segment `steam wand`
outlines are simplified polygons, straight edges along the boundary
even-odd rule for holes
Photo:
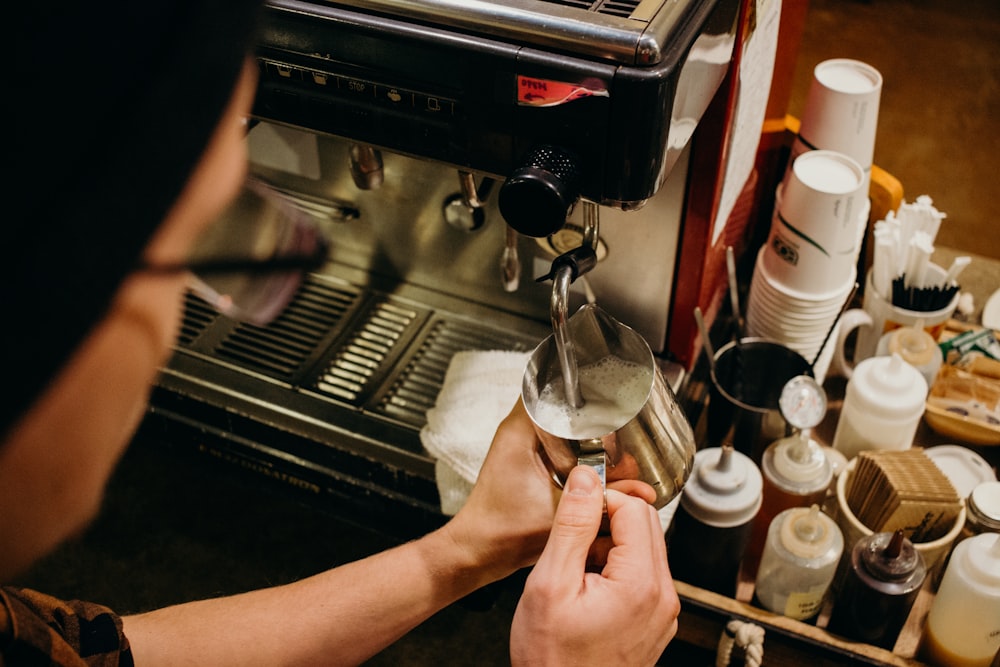
[[[573,281],[592,269],[597,263],[596,251],[599,235],[599,209],[596,203],[584,200],[583,207],[584,232],[581,246],[562,254],[554,259],[549,273],[537,279],[538,283],[553,278],[553,289],[550,302],[550,316],[552,323],[554,337],[563,377],[564,391],[567,402],[573,409],[580,409],[585,402],[579,387],[578,365],[573,342],[568,333],[569,288]]]
[[[568,316],[569,287],[575,279],[593,268],[597,261],[596,251],[589,245],[584,245],[556,257],[548,274],[539,278],[538,282],[553,279],[553,288],[550,303],[550,314],[555,342],[563,376],[564,390],[567,402],[574,409],[580,409],[585,403],[579,388],[578,367],[573,342],[568,333]]]

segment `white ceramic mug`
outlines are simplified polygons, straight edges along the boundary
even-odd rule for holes
[[[878,342],[885,333],[904,326],[912,326],[923,320],[923,329],[937,340],[957,307],[959,296],[957,292],[946,307],[933,311],[915,311],[894,306],[877,292],[872,283],[872,270],[868,271],[866,279],[862,308],[848,310],[842,316],[838,327],[837,338],[829,373],[850,378],[853,373],[853,364],[876,355]],[[946,274],[945,268],[929,263],[927,270],[930,285],[941,282]],[[845,347],[847,338],[855,329],[857,333],[854,350],[853,363],[846,358]]]

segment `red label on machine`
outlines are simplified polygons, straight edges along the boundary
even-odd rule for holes
[[[542,107],[555,106],[567,103],[578,99],[595,96],[609,97],[609,92],[600,81],[593,80],[583,83],[569,83],[518,75],[517,80],[518,86],[517,95],[519,105]]]

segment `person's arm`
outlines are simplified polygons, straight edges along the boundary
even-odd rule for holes
[[[604,497],[597,475],[590,469],[578,467],[571,472],[557,510],[549,541],[528,579],[513,620],[510,642],[513,665],[624,665],[654,665],[677,630],[680,605],[668,567],[663,531],[655,510],[643,500],[609,489],[606,494],[612,543],[600,572],[588,572],[588,564],[601,521]]]
[[[537,437],[520,402],[499,428],[478,481],[461,511],[444,527],[419,539],[365,559],[336,568],[292,584],[229,597],[186,603],[124,619],[124,629],[139,667],[159,665],[311,665],[358,664],[384,648],[436,612],[477,589],[533,563],[545,544],[558,496],[536,453]]]

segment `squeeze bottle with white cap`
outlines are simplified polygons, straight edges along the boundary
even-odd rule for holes
[[[919,320],[913,326],[898,328],[883,335],[877,344],[876,356],[887,356],[893,354],[898,354],[909,364],[918,370],[923,376],[929,388],[931,387],[943,362],[943,354],[934,337],[923,328],[923,321]]]
[[[771,521],[782,511],[795,507],[808,507],[814,504],[822,505],[832,480],[832,468],[821,446],[811,438],[811,430],[805,429],[791,436],[775,441],[764,452],[761,463],[761,469],[763,481],[762,506],[755,519],[749,544],[744,559],[744,570],[751,576],[755,574],[764,546]]]
[[[668,560],[673,578],[731,597],[735,595],[739,568],[749,537],[753,519],[760,507],[762,483],[760,471],[749,457],[733,449],[731,444],[719,448],[706,448],[696,453],[694,467],[681,495],[680,501],[666,536]]]
[[[811,619],[819,613],[836,571],[843,549],[843,535],[833,520],[821,512],[817,504],[807,508],[792,508],[779,513],[771,523],[756,579],[755,597],[762,606],[770,611],[800,620]]]
[[[985,533],[963,540],[955,547],[927,616],[918,657],[931,664],[946,667],[988,667],[1000,649],[1000,534]]]
[[[929,388],[923,376],[917,369],[905,362],[899,354],[886,357],[871,357],[858,363],[846,389],[845,397],[833,440],[833,447],[850,459],[862,451],[875,450],[902,450],[910,448],[924,409]]]

